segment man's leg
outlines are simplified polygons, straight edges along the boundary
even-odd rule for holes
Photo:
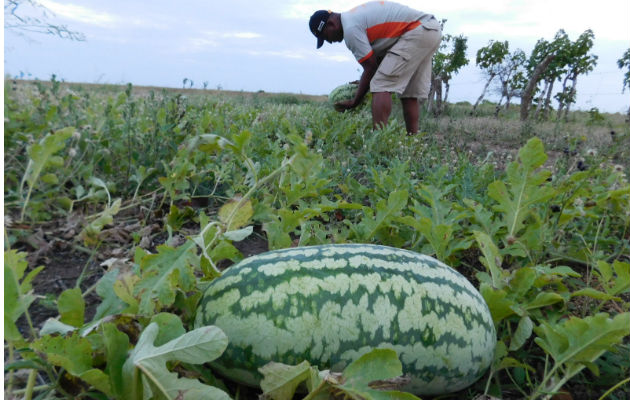
[[[387,125],[388,121],[391,111],[392,107],[391,94],[388,92],[377,92],[372,94],[372,104],[373,126],[374,129],[378,129],[383,127]]]
[[[401,98],[401,101],[403,110],[403,114],[406,126],[407,134],[409,135],[413,135],[417,134],[418,130],[419,120],[419,104],[417,98]]]

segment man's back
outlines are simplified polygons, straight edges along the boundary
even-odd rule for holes
[[[401,4],[383,1],[373,1],[358,6],[346,12],[341,13],[341,19],[344,32],[344,41],[359,62],[369,57],[374,53],[379,56],[385,53],[397,40],[402,34],[419,26],[422,21],[431,19],[432,15],[421,12]]]

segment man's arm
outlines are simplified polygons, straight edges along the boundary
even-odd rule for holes
[[[339,112],[357,107],[361,102],[369,89],[371,80],[379,66],[378,62],[376,61],[377,57],[372,55],[360,64],[363,68],[363,72],[360,79],[358,88],[354,99],[335,103],[335,107]]]

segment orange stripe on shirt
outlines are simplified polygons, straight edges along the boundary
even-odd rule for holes
[[[368,54],[359,60],[357,61],[360,63],[362,63],[373,55],[375,53],[372,51],[371,50]]]
[[[422,23],[419,21],[413,21],[411,22],[388,22],[372,26],[367,29],[367,34],[369,42],[371,43],[378,39],[399,37],[406,32],[416,28]]]

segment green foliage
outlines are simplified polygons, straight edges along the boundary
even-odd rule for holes
[[[626,70],[624,74],[623,87],[622,91],[625,91],[626,88],[630,88],[630,48],[628,48],[620,59],[617,60],[617,64],[619,68],[623,70],[625,68]]]
[[[270,363],[259,370],[264,377],[261,386],[263,390],[263,398],[270,398],[274,400],[291,400],[299,384],[305,384],[309,392],[304,400],[327,399],[333,397],[342,396],[346,398],[371,400],[388,399],[418,399],[411,394],[392,389],[404,386],[404,379],[399,379],[402,375],[402,366],[395,351],[388,349],[375,349],[360,357],[346,367],[342,373],[338,374],[319,370],[305,361],[298,365],[293,366],[277,363]]]
[[[541,347],[553,358],[554,364],[538,388],[539,392],[556,392],[572,377],[585,367],[589,368],[593,373],[598,374],[598,368],[594,363],[605,351],[610,350],[624,338],[630,335],[630,313],[619,314],[609,319],[607,314],[602,313],[582,319],[573,317],[558,324],[544,322],[535,330],[538,336],[534,341]],[[548,381],[553,382],[550,388],[545,387]]]
[[[35,296],[32,292],[31,282],[44,267],[41,266],[32,270],[25,276],[26,270],[28,265],[26,259],[26,253],[11,250],[4,253],[4,334],[5,340],[15,343],[20,343],[23,339],[21,333],[17,330],[16,322],[24,313],[31,323],[28,314],[28,309],[35,300]],[[33,328],[31,325],[31,335]]]
[[[476,60],[476,64],[481,68],[485,70],[489,70],[489,73],[493,73],[491,68],[501,64],[508,53],[508,42],[506,41],[502,42],[498,41],[491,41],[487,46],[480,48],[477,52]]]
[[[24,220],[26,209],[32,194],[34,188],[41,176],[42,182],[51,185],[59,184],[59,178],[54,173],[50,172],[42,176],[41,175],[44,171],[59,167],[64,164],[64,159],[55,154],[65,147],[65,141],[73,135],[74,128],[66,128],[47,135],[39,142],[28,147],[27,152],[30,158],[24,174],[20,188],[20,196],[26,183],[28,188],[22,209],[20,220]]]
[[[221,274],[223,266],[244,258],[239,245],[258,239],[271,249],[329,243],[364,242],[387,244],[432,255],[465,272],[479,288],[491,310],[499,341],[492,370],[463,397],[513,392],[533,398],[590,378],[583,370],[599,371],[604,391],[625,380],[628,368],[613,351],[624,350],[628,325],[630,198],[627,126],[598,111],[574,114],[576,125],[558,121],[551,135],[534,121],[521,128],[524,135],[509,133],[513,115],[506,111],[496,125],[474,129],[477,120],[463,119],[470,106],[454,106],[446,120],[423,116],[420,135],[406,138],[399,108],[387,128],[373,132],[368,112],[336,114],[326,102],[259,95],[199,96],[116,87],[80,88],[54,80],[16,88],[5,81],[4,165],[5,209],[5,355],[7,393],[42,398],[125,398],[125,388],[135,385],[136,394],[158,393],[155,376],[180,388],[190,385],[172,374],[197,379],[191,385],[221,386],[206,366],[179,358],[149,362],[152,376],[142,373],[144,356],[190,331],[197,304],[208,282]],[[47,293],[32,293],[33,281],[42,268],[26,261],[31,235],[40,229],[47,234],[56,226],[73,226],[59,243],[100,253],[120,225],[134,221],[131,243],[109,243],[133,260],[109,269],[91,289],[78,286],[47,297],[59,315],[40,326],[32,326],[31,312]],[[435,57],[434,72],[446,82],[465,62],[466,38],[449,37]],[[590,34],[573,43],[560,33],[555,44],[543,41],[532,54],[531,67],[562,45],[589,47]],[[617,132],[602,139],[596,155],[585,153],[583,136],[593,143],[598,128]],[[513,92],[523,84],[516,67],[502,78]],[[143,243],[144,232],[153,225],[163,228],[154,245]],[[90,321],[87,300],[95,295],[100,301]],[[16,371],[29,370],[31,386],[18,381]],[[498,158],[500,149],[510,149],[515,161]],[[524,53],[514,53],[514,64],[523,65]],[[330,381],[326,390],[341,390],[339,381]],[[303,372],[286,372],[286,377],[302,377]],[[480,146],[468,155],[472,141]],[[610,335],[597,338],[598,329]]]
[[[199,261],[194,251],[194,244],[190,241],[176,248],[164,245],[158,247],[158,253],[144,255],[140,252],[136,253],[136,261],[139,265],[141,273],[139,282],[134,285],[134,294],[141,299],[138,305],[138,313],[145,315],[152,315],[156,309],[161,309],[172,305],[175,300],[178,289],[187,292],[192,290],[195,284],[194,267]]]
[[[512,162],[507,169],[507,183],[502,181],[494,181],[488,188],[488,195],[499,204],[494,207],[502,216],[501,221],[506,235],[505,240],[507,244],[505,252],[518,253],[524,257],[532,250],[540,247],[535,245],[539,242],[541,230],[537,222],[541,219],[533,206],[546,201],[554,195],[554,189],[545,183],[552,173],[546,170],[536,171],[547,159],[542,143],[538,138],[530,140],[519,152],[519,162]],[[533,221],[526,226],[526,220]]]
[[[121,398],[136,399],[199,399],[229,399],[228,395],[219,389],[211,386],[205,385],[194,379],[178,377],[177,373],[169,372],[165,364],[170,361],[177,361],[192,364],[202,364],[217,359],[226,348],[228,339],[220,329],[211,326],[199,328],[175,338],[160,346],[155,347],[154,343],[158,333],[158,325],[154,323],[148,326],[141,335],[135,348],[129,355],[122,368],[122,391],[118,394]]]

